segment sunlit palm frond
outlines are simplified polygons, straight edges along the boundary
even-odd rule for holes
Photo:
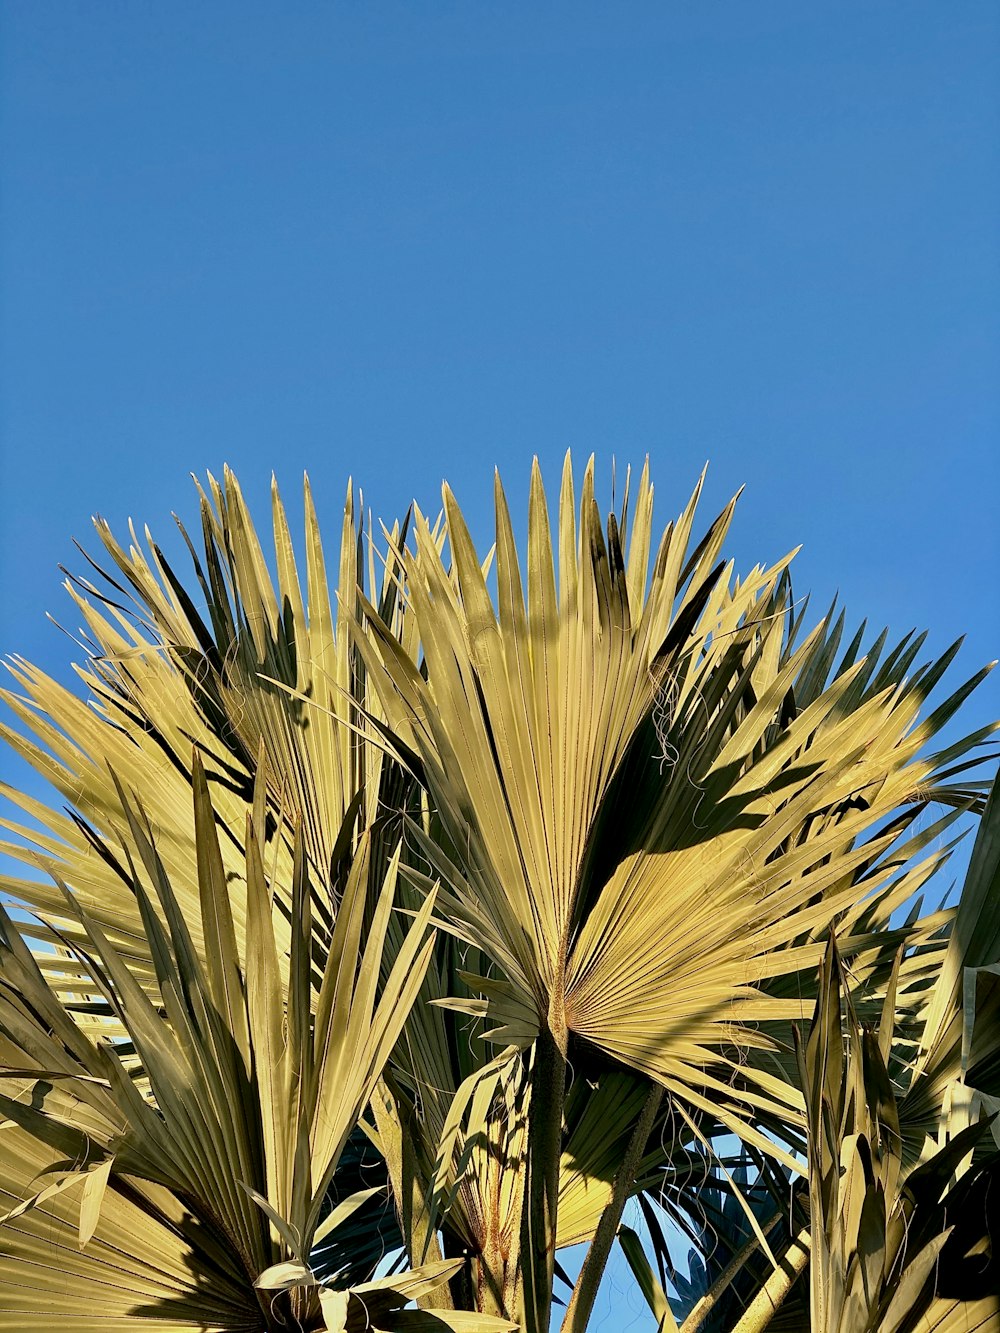
[[[918,1156],[927,1144],[973,1120],[983,1104],[990,1113],[1000,1110],[1000,995],[996,980],[1000,959],[1000,798],[996,782],[978,831],[965,883],[945,951],[922,1009],[923,1026],[900,1116],[909,1155]],[[1000,1131],[994,1121],[994,1135],[1000,1143]]]
[[[119,1048],[80,1029],[56,997],[9,916],[1,913],[0,1028],[7,1063],[0,1108],[13,1125],[101,1186],[96,1199],[82,1180],[83,1202],[82,1238],[94,1231],[99,1246],[109,1243],[101,1224],[103,1197],[114,1198],[113,1219],[138,1206],[150,1213],[146,1249],[164,1244],[161,1216],[143,1202],[151,1187],[154,1203],[169,1195],[166,1217],[189,1217],[168,1253],[176,1270],[201,1233],[208,1238],[177,1298],[183,1311],[198,1309],[198,1277],[207,1264],[220,1264],[235,1292],[231,1327],[266,1329],[283,1325],[282,1300],[255,1291],[260,1274],[290,1258],[302,1264],[330,1226],[328,1193],[338,1162],[398,1038],[421,983],[434,943],[426,932],[434,898],[427,898],[384,976],[382,959],[396,888],[397,860],[392,860],[368,927],[368,843],[363,841],[352,864],[328,946],[319,956],[310,923],[311,885],[301,837],[293,838],[292,929],[286,981],[279,959],[272,890],[252,820],[246,832],[247,943],[238,945],[216,825],[202,763],[197,755],[192,763],[198,916],[206,953],[200,958],[142,806],[121,793],[137,863],[120,847],[122,877],[135,898],[156,978],[156,995],[147,994],[103,929],[67,889],[67,912],[76,916],[84,943],[72,944],[142,1067],[145,1088],[137,1086]],[[0,1231],[0,1264],[5,1269],[0,1326],[12,1328],[32,1286],[32,1266],[45,1263],[46,1232],[28,1219],[46,1201],[41,1191],[18,1206]],[[123,1257],[118,1306],[143,1312],[142,1254]],[[317,1292],[296,1289],[297,1317],[321,1328]],[[202,1308],[205,1322],[225,1297],[225,1287]],[[106,1256],[86,1268],[96,1283]],[[56,1292],[47,1304],[50,1319],[60,1314]],[[160,1314],[169,1323],[169,1301]],[[244,1310],[255,1306],[254,1324]]]
[[[843,1042],[842,1007],[846,987],[835,945],[831,941],[822,969],[819,1004],[802,1057],[802,1075],[808,1103],[811,1236],[811,1326],[814,1333],[911,1333],[921,1330],[1000,1330],[1000,1266],[992,1232],[993,1196],[1000,1181],[1000,1156],[972,1162],[973,1150],[988,1132],[986,1122],[969,1125],[914,1170],[905,1171],[897,1103],[884,1063],[892,1041],[893,1010],[888,1007],[878,1031],[861,1029],[848,1000],[846,1055]]]
[[[497,484],[496,607],[458,506],[444,493],[453,564],[448,569],[424,519],[416,517],[416,551],[406,559],[407,592],[424,649],[424,675],[371,614],[376,646],[357,636],[395,732],[419,757],[450,851],[424,838],[422,849],[451,892],[441,901],[455,928],[502,967],[508,992],[487,992],[497,1020],[531,1038],[530,1018],[565,1048],[567,1031],[663,1083],[671,1093],[744,1129],[756,1110],[784,1120],[801,1112],[797,1094],[746,1052],[770,1046],[768,1028],[808,1014],[808,1000],[781,994],[777,981],[815,969],[829,924],[860,922],[873,901],[898,891],[900,828],[885,821],[933,783],[941,765],[923,752],[979,676],[922,720],[918,715],[942,664],[907,681],[861,657],[827,682],[816,652],[824,631],[786,652],[786,560],[736,581],[719,557],[733,508],[729,505],[689,557],[694,500],[664,535],[650,573],[652,492],[644,472],[630,519],[611,515],[604,538],[588,468],[577,527],[568,461],[554,544],[537,468],[531,485],[526,596],[504,494]]]
[[[358,707],[367,703],[360,663],[345,625],[359,614],[357,598],[364,583],[396,631],[404,635],[391,567],[376,570],[374,548],[363,537],[350,487],[344,511],[335,600],[331,595],[316,515],[307,484],[304,579],[299,576],[281,497],[273,490],[273,577],[234,476],[227,470],[222,485],[211,478],[201,503],[203,551],[188,541],[200,594],[190,596],[147,530],[145,555],[135,532],[126,551],[102,521],[96,526],[113,571],[69,588],[85,624],[91,653],[79,674],[89,697],[82,700],[37,669],[20,661],[11,666],[16,688],[3,694],[22,729],[2,725],[3,737],[49,781],[71,809],[68,814],[6,787],[4,793],[33,823],[4,822],[16,834],[1,850],[30,867],[29,876],[3,879],[5,892],[59,924],[69,940],[81,937],[53,880],[64,879],[144,984],[153,984],[153,969],[135,900],[123,878],[94,849],[88,829],[114,847],[123,836],[130,851],[129,824],[111,770],[125,791],[139,791],[157,838],[157,847],[198,951],[202,949],[189,813],[192,745],[202,754],[219,826],[225,874],[235,883],[243,877],[245,822],[258,772],[265,780],[268,833],[296,817],[313,877],[338,881],[360,836],[379,817],[384,752],[357,736]],[[267,839],[279,899],[287,899],[292,854],[288,839]],[[246,910],[243,895],[235,892],[231,901],[237,937],[242,941]],[[48,927],[29,927],[47,947],[54,942]]]
[[[126,550],[100,525],[113,572],[74,591],[91,646],[84,703],[27,664],[15,663],[8,741],[56,786],[71,814],[8,791],[23,813],[4,848],[29,868],[0,885],[33,914],[12,907],[0,945],[0,1147],[10,1144],[9,1220],[0,1231],[0,1328],[41,1327],[76,1285],[95,1292],[95,1323],[74,1312],[82,1333],[142,1314],[152,1328],[266,1328],[292,1314],[307,1327],[498,1330],[547,1333],[557,1247],[589,1243],[563,1327],[582,1333],[627,1200],[637,1194],[660,1261],[668,1260],[661,1219],[728,1258],[704,1269],[705,1325],[734,1333],[805,1266],[807,1250],[766,1184],[802,1168],[813,1104],[793,1053],[793,1026],[831,1002],[831,970],[815,975],[835,930],[851,1014],[889,1034],[879,1054],[900,1092],[901,1179],[997,1095],[996,812],[989,807],[959,913],[902,914],[945,863],[967,812],[980,812],[989,727],[934,751],[936,738],[983,672],[934,707],[929,701],[955,654],[921,662],[922,638],[851,637],[834,609],[810,634],[784,559],[738,579],[722,554],[735,501],[695,540],[698,489],[657,545],[648,468],[603,525],[589,466],[578,510],[568,458],[554,527],[535,467],[523,559],[498,480],[495,550],[482,560],[450,490],[442,521],[385,529],[385,566],[348,490],[333,594],[308,487],[302,578],[278,492],[273,492],[273,556],[265,553],[232,474],[206,487],[192,596],[149,537]],[[640,1282],[669,1328],[664,1286],[627,1240]],[[954,1202],[979,1208],[985,1138]],[[401,1244],[410,1272],[374,1279],[385,1244]],[[956,1305],[926,1306],[943,1323],[901,1323],[898,1333],[957,1328]],[[954,1234],[945,1247],[966,1277],[980,1252]],[[757,1174],[732,1166],[732,1130],[742,1137]],[[796,1328],[802,1312],[787,1295],[774,1328]],[[51,1277],[44,1238],[73,1260]]]

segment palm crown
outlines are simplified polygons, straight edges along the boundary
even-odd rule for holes
[[[1000,959],[995,813],[986,815],[959,913],[900,913],[946,860],[961,816],[981,812],[989,728],[944,745],[935,738],[985,672],[929,704],[955,653],[921,664],[922,637],[865,645],[833,611],[807,635],[786,558],[738,578],[722,556],[735,501],[693,541],[698,491],[656,543],[648,467],[602,524],[589,465],[577,505],[569,458],[554,520],[535,465],[523,555],[497,479],[495,547],[480,554],[449,489],[437,524],[418,511],[376,540],[348,492],[333,595],[308,487],[302,576],[277,490],[273,497],[274,557],[266,559],[233,476],[202,493],[202,542],[189,592],[151,539],[125,549],[98,524],[112,570],[70,588],[90,634],[84,701],[18,661],[5,736],[70,803],[66,814],[11,790],[32,826],[12,820],[7,852],[37,872],[6,878],[13,909],[0,919],[0,1100],[9,1210],[0,1234],[0,1328],[110,1329],[141,1317],[151,1329],[423,1328],[547,1330],[564,1275],[557,1251],[588,1244],[563,1323],[582,1331],[617,1235],[662,1328],[678,1313],[664,1293],[680,1230],[707,1246],[696,1285],[672,1282],[685,1328],[811,1327],[819,1331],[875,1328],[888,1307],[865,1277],[865,1300],[832,1308],[821,1294],[891,1220],[907,1181],[942,1180],[926,1216],[961,1185],[974,1219],[945,1252],[955,1264],[991,1263],[984,1207],[998,1043],[993,967]],[[887,1231],[885,1281],[909,1274],[896,1328],[1000,1327],[1000,1308],[989,1292],[968,1299],[911,1264]],[[827,1153],[863,1134],[896,1155],[869,1178],[868,1229],[834,1240]],[[842,989],[850,1053],[876,1024],[882,1075],[869,1057],[849,1102],[815,1052],[843,1042]],[[964,1131],[964,1152],[929,1174],[935,1146]],[[647,1228],[647,1253],[621,1221],[633,1197]],[[372,1276],[384,1247],[400,1254],[390,1276]],[[807,1060],[795,1056],[795,1031],[812,1020]],[[870,1092],[892,1085],[892,1124]]]

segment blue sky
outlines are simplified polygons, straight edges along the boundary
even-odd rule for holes
[[[306,467],[334,528],[349,473],[386,517],[415,497],[430,508],[447,476],[486,542],[492,468],[499,463],[517,505],[535,452],[553,480],[564,450],[597,455],[599,473],[650,453],[663,522],[676,511],[705,460],[712,460],[708,508],[747,482],[733,552],[744,564],[804,544],[797,581],[822,603],[839,587],[856,616],[931,629],[935,647],[969,632],[968,670],[997,654],[997,458],[1000,394],[1000,14],[993,3],[643,4],[144,3],[14,0],[3,7],[2,128],[2,647],[63,670],[72,646],[42,618],[67,606],[57,571],[98,510],[120,528],[129,514],[166,534],[171,510],[195,514],[189,474],[232,463],[262,517],[272,468],[291,495]],[[1000,694],[986,690],[969,717],[1000,714]]]
[[[333,534],[348,474],[387,519],[414,498],[435,509],[441,478],[450,480],[485,546],[494,464],[519,506],[534,453],[555,486],[563,451],[597,455],[599,475],[649,453],[663,523],[681,506],[705,460],[712,460],[705,517],[746,482],[732,553],[745,565],[799,545],[798,590],[814,589],[817,614],[839,587],[852,613],[898,630],[928,626],[935,650],[967,632],[966,675],[998,652],[1000,364],[1000,12],[994,3],[680,3],[457,3],[7,0],[1,16],[0,423],[2,434],[0,652],[24,654],[65,679],[73,646],[44,620],[46,610],[74,624],[56,564],[83,569],[70,538],[89,540],[89,516],[99,510],[121,530],[129,514],[167,535],[171,510],[196,515],[189,474],[232,464],[262,522],[272,468],[290,499],[307,468]],[[968,729],[1000,715],[1000,688],[989,682],[966,708]]]

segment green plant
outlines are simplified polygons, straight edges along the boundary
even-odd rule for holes
[[[602,524],[588,466],[578,507],[568,458],[554,524],[535,466],[523,562],[498,480],[495,549],[483,559],[448,488],[437,525],[416,511],[377,542],[347,497],[334,598],[308,487],[303,579],[276,490],[269,564],[232,475],[202,493],[202,540],[190,593],[151,538],[125,549],[98,524],[113,571],[71,589],[92,641],[82,700],[27,664],[15,662],[6,740],[53,783],[68,813],[8,790],[29,817],[3,849],[31,869],[8,877],[0,949],[0,1051],[8,1218],[0,1230],[0,1329],[50,1328],[55,1321],[94,1333],[140,1319],[151,1329],[387,1328],[547,1331],[561,1290],[566,1333],[582,1333],[617,1238],[664,1328],[809,1327],[799,1289],[848,1260],[827,1229],[840,1215],[820,1189],[815,1128],[836,1102],[836,1077],[816,1102],[817,1027],[800,1067],[793,1030],[819,1010],[827,1053],[842,1040],[833,976],[846,994],[852,1088],[897,1083],[893,1189],[919,1177],[929,1138],[965,1131],[987,1152],[976,1108],[993,1106],[1000,946],[995,815],[985,822],[959,913],[899,914],[948,858],[955,822],[983,809],[983,784],[970,777],[994,728],[933,748],[935,739],[985,672],[928,706],[955,653],[920,664],[921,637],[866,646],[833,611],[806,635],[785,559],[736,579],[723,554],[733,503],[692,543],[698,491],[656,544],[648,469]],[[680,1230],[705,1251],[698,1284],[665,1296]],[[856,1095],[837,1120],[841,1134],[878,1140],[883,1110]],[[989,1244],[978,1166],[966,1175],[974,1249]],[[636,1200],[659,1277],[622,1219]],[[588,1246],[574,1282],[557,1255],[573,1243]],[[810,1186],[790,1214],[786,1184],[809,1165]],[[876,1024],[886,1077],[879,1083],[863,1027]],[[1000,1328],[995,1299],[986,1293],[982,1327]],[[383,1251],[398,1254],[391,1276],[374,1276]],[[813,1310],[814,1327],[847,1329]]]

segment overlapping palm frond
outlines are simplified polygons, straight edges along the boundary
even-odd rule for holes
[[[731,1190],[725,1188],[719,1194],[724,1206],[712,1208],[712,1222],[702,1238],[708,1241],[707,1250],[689,1250],[687,1276],[670,1269],[670,1282],[678,1294],[672,1299],[667,1294],[667,1275],[662,1264],[657,1274],[638,1234],[628,1226],[619,1228],[619,1244],[656,1321],[660,1333],[759,1333],[766,1327],[773,1333],[809,1333],[808,1289],[803,1274],[809,1258],[809,1239],[807,1227],[792,1236],[787,1229],[787,1208],[769,1198],[763,1209],[754,1187],[741,1180],[747,1191],[738,1205]],[[750,1201],[760,1230],[778,1258],[773,1263],[762,1254],[759,1241],[746,1225],[745,1202]]]
[[[919,753],[976,682],[976,678],[917,726],[917,712],[946,662],[904,681],[861,658],[799,708],[795,689],[800,676],[817,676],[816,639],[783,653],[786,606],[780,589],[784,563],[732,584],[716,561],[732,511],[727,510],[685,564],[694,503],[664,537],[647,592],[651,489],[643,476],[630,543],[623,552],[614,515],[604,540],[588,471],[577,534],[568,470],[560,510],[560,595],[557,599],[544,497],[536,470],[532,489],[527,607],[503,494],[497,489],[498,613],[451,493],[444,495],[455,564],[450,574],[423,518],[417,520],[417,551],[405,564],[410,600],[423,637],[426,680],[373,616],[380,653],[358,638],[398,735],[419,754],[454,860],[428,839],[425,854],[453,890],[445,902],[457,925],[505,966],[505,982],[484,988],[494,1013],[511,1019],[500,1038],[565,1027],[679,1090],[695,1093],[706,1054],[724,1033],[801,1015],[801,1007],[763,991],[776,969],[751,960],[777,957],[777,975],[799,971],[821,956],[819,944],[790,955],[781,947],[848,913],[857,921],[902,864],[899,826],[861,840],[902,805],[956,790],[934,786],[940,764]],[[937,827],[906,849],[909,855],[941,834]]]
[[[273,579],[235,477],[227,470],[222,485],[213,480],[201,498],[203,549],[199,557],[190,539],[201,611],[147,530],[145,555],[134,532],[127,551],[102,521],[96,527],[112,566],[95,581],[68,585],[86,627],[87,664],[77,669],[89,697],[82,700],[37,669],[20,661],[11,666],[16,688],[2,694],[23,729],[0,724],[3,738],[47,779],[70,807],[68,814],[6,787],[3,793],[33,821],[32,826],[3,821],[16,834],[0,850],[30,867],[31,876],[5,878],[4,890],[77,940],[81,933],[53,882],[64,878],[145,986],[155,975],[135,901],[120,878],[92,850],[87,827],[111,843],[130,830],[111,769],[125,790],[141,791],[161,856],[198,952],[202,950],[189,810],[192,746],[202,754],[220,829],[221,852],[228,881],[241,882],[245,857],[244,828],[257,772],[266,783],[269,855],[275,859],[276,896],[287,907],[293,853],[287,841],[269,836],[283,814],[296,814],[314,882],[342,881],[360,837],[382,815],[383,752],[352,731],[360,707],[369,706],[359,662],[345,625],[359,615],[358,596],[364,583],[379,600],[385,620],[405,638],[391,573],[376,572],[374,546],[363,537],[350,487],[344,511],[334,606],[315,511],[306,485],[306,560],[301,581],[280,496],[273,490]],[[234,929],[242,942],[247,910],[241,892],[232,895]],[[57,943],[49,927],[36,923],[27,928],[45,945]],[[318,899],[316,930],[330,930],[330,914]],[[382,819],[375,836],[398,841]]]
[[[654,1218],[650,1239],[660,1269],[658,1280],[663,1288],[669,1279],[677,1294],[673,1303],[682,1333],[733,1333],[767,1284],[783,1279],[788,1283],[767,1326],[771,1333],[809,1333],[808,1278],[804,1277],[808,1256],[808,1211],[806,1191],[785,1167],[743,1151],[724,1174],[718,1168],[708,1172],[698,1196],[702,1213],[689,1233],[686,1272],[679,1272],[670,1257],[668,1244]],[[758,1233],[763,1235],[779,1264],[777,1270],[763,1252]],[[757,1222],[756,1230],[749,1224],[743,1204],[748,1202]]]
[[[215,820],[201,760],[192,761],[200,925],[206,952],[199,958],[144,810],[123,792],[120,800],[129,823],[129,845],[114,850],[94,841],[134,895],[156,976],[155,997],[142,989],[119,950],[68,889],[66,910],[76,917],[84,942],[70,944],[129,1042],[126,1050],[81,1030],[52,990],[8,915],[1,913],[0,1028],[7,1062],[0,1108],[19,1133],[66,1159],[57,1190],[81,1187],[80,1240],[105,1246],[126,1213],[145,1211],[140,1232],[178,1266],[207,1237],[175,1299],[187,1310],[198,1310],[198,1273],[215,1265],[225,1278],[199,1316],[228,1328],[279,1328],[292,1312],[307,1327],[321,1327],[317,1291],[299,1288],[289,1310],[268,1291],[255,1299],[255,1285],[276,1262],[307,1263],[315,1244],[363,1203],[369,1191],[342,1202],[326,1218],[328,1190],[345,1146],[368,1102],[418,991],[434,945],[427,929],[434,898],[427,899],[380,984],[387,929],[395,895],[398,860],[390,861],[381,895],[367,925],[368,844],[363,842],[351,866],[328,945],[318,952],[310,920],[312,891],[302,837],[293,838],[292,931],[286,983],[279,960],[272,887],[264,870],[263,841],[250,822],[246,834],[247,931],[242,950],[237,941]],[[51,1260],[49,1239],[31,1215],[55,1195],[47,1187],[17,1204],[4,1222],[2,1327],[14,1329],[30,1313],[34,1271]],[[170,1320],[170,1309],[142,1306],[149,1280],[123,1256],[116,1295],[120,1313]],[[47,1218],[66,1244],[66,1208]],[[112,1197],[110,1231],[102,1229],[103,1203]],[[92,1284],[103,1253],[88,1260]],[[261,777],[255,805],[265,808]],[[89,1286],[73,1298],[87,1304]],[[49,1300],[50,1320],[62,1312]]]
[[[930,1145],[974,1120],[983,1106],[991,1113],[1000,1110],[1000,999],[995,978],[1000,967],[1000,797],[995,783],[978,833],[946,950],[921,1007],[922,1027],[899,1111],[908,1160],[925,1154]],[[994,1136],[1000,1144],[1000,1130],[994,1120]]]
[[[589,466],[578,510],[568,458],[554,527],[535,467],[524,567],[498,480],[495,551],[482,561],[449,490],[442,521],[386,530],[385,566],[348,490],[333,599],[309,489],[302,579],[278,491],[273,492],[273,556],[265,555],[233,475],[206,487],[192,596],[149,536],[125,549],[100,525],[112,572],[73,590],[89,646],[85,703],[27,664],[15,663],[8,741],[55,784],[71,812],[7,791],[32,826],[12,820],[2,850],[29,867],[1,886],[23,908],[2,919],[0,1045],[9,1220],[0,1231],[0,1327],[46,1328],[76,1287],[93,1293],[93,1318],[73,1312],[80,1333],[96,1333],[141,1316],[152,1329],[267,1329],[292,1316],[315,1329],[548,1330],[557,1248],[589,1243],[563,1327],[583,1333],[627,1200],[636,1194],[651,1229],[663,1218],[719,1253],[684,1327],[732,1331],[807,1258],[777,1185],[803,1166],[809,1108],[791,1041],[795,1023],[813,1014],[827,938],[835,929],[859,1023],[893,1012],[887,1063],[900,1091],[903,1173],[997,1096],[996,812],[988,813],[959,915],[900,913],[946,861],[963,814],[984,804],[974,770],[992,727],[933,751],[936,736],[984,673],[927,710],[955,651],[921,664],[922,638],[844,642],[845,617],[832,611],[807,637],[785,559],[738,579],[722,554],[734,505],[694,540],[698,492],[656,545],[648,468],[603,526]],[[395,1247],[412,1271],[375,1279],[373,1267]],[[668,1327],[669,1306],[650,1270],[641,1280]],[[757,1173],[729,1169],[734,1130]],[[775,1328],[796,1328],[803,1309],[787,1297]]]
[[[722,1179],[702,1188],[705,1244],[690,1253],[690,1276],[670,1275],[678,1297],[670,1308],[662,1262],[670,1253],[654,1219],[654,1250],[662,1266],[657,1280],[635,1234],[623,1227],[621,1242],[660,1326],[686,1333],[780,1333],[996,1333],[1000,1328],[1000,1266],[996,1244],[996,1191],[1000,1181],[1000,1157],[989,1131],[995,1115],[989,1100],[965,1083],[955,1054],[953,1079],[935,1109],[936,1138],[925,1137],[921,1159],[915,1161],[904,1113],[924,1071],[899,1055],[910,1048],[908,1002],[899,992],[902,952],[897,957],[875,1024],[861,1025],[850,995],[857,990],[831,937],[821,967],[816,1012],[798,1062],[808,1111],[808,1204],[780,1178],[783,1169],[760,1158],[756,1185],[733,1175],[778,1257],[774,1270],[763,1263],[760,1244]],[[995,797],[990,797],[956,919],[967,926],[970,912],[985,911],[983,888],[996,875]],[[974,1033],[977,1017],[991,1020],[992,1000],[970,985],[965,1022]]]
[[[920,712],[954,654],[907,674],[919,643],[904,642],[882,662],[850,645],[842,668],[832,670],[839,631],[828,623],[796,647],[784,560],[739,580],[719,557],[734,507],[728,506],[689,555],[697,495],[665,533],[653,559],[652,494],[647,472],[603,532],[588,467],[578,521],[568,458],[554,540],[537,466],[532,478],[525,582],[500,481],[496,487],[496,605],[459,508],[446,487],[444,497],[452,564],[418,511],[414,551],[403,556],[408,602],[421,633],[423,673],[369,608],[370,639],[358,632],[357,643],[402,750],[417,754],[443,837],[414,833],[433,872],[447,887],[440,904],[453,929],[488,956],[501,973],[478,983],[501,1043],[534,1044],[540,1067],[531,1133],[549,1173],[531,1209],[551,1258],[557,1205],[551,1162],[558,1140],[569,1041],[602,1051],[663,1085],[679,1113],[703,1112],[766,1152],[803,1121],[801,1098],[779,1056],[791,1022],[811,1012],[810,988],[826,931],[835,923],[867,972],[887,971],[885,929],[890,912],[939,864],[944,853],[926,848],[979,793],[951,780],[976,737],[928,758],[927,745],[985,673],[979,673],[923,719]],[[957,808],[938,827],[914,833],[916,814],[940,796]],[[528,1328],[544,1325],[551,1267],[539,1277],[540,1302]],[[919,952],[907,968],[927,967]]]
[[[886,1060],[891,1048],[894,1007],[887,1005],[879,1030],[861,1029],[850,1005],[839,957],[832,939],[821,971],[820,1000],[802,1057],[802,1075],[808,1103],[811,1236],[811,1333],[967,1333],[1000,1329],[1000,1263],[994,1231],[996,1189],[1000,1186],[1000,1155],[974,1161],[975,1146],[989,1137],[985,1120],[968,1125],[913,1170],[905,1170],[896,1097],[887,1073]],[[843,1044],[842,1005],[846,1005],[847,1052]]]

